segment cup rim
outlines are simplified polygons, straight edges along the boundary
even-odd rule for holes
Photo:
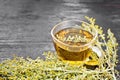
[[[95,35],[93,39],[89,42],[83,45],[79,46],[75,46],[67,44],[57,39],[53,33],[54,29],[58,27],[58,25],[63,24],[70,21],[74,21],[83,22],[89,25],[87,22],[80,20],[67,20],[60,22],[54,26],[51,30],[51,35],[53,39],[54,41],[54,39],[61,44],[66,46],[68,47],[72,47],[76,48],[74,47],[79,48],[88,46],[94,42],[97,37],[98,33],[94,28],[96,34]]]

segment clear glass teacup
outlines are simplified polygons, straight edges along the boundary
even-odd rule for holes
[[[90,57],[92,52],[92,47],[94,44],[97,36],[97,32],[95,28],[90,28],[89,24],[83,21],[77,20],[66,20],[68,21],[64,21],[59,23],[52,28],[51,33],[53,40],[54,45],[59,59],[65,61],[70,61],[75,63],[79,61],[81,63],[88,63],[86,62],[90,61]],[[90,63],[90,64],[95,65],[97,65],[97,62],[92,63],[94,64]]]

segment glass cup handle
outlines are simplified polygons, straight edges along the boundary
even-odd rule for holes
[[[98,47],[94,46],[91,47],[92,51],[94,51],[96,53],[99,58],[103,56],[101,51],[100,51]]]

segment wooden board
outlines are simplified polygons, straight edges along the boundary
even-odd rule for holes
[[[50,31],[54,25],[61,21],[71,19],[77,19],[84,20],[84,16],[88,16],[93,17],[97,19],[97,24],[103,27],[104,30],[107,30],[109,27],[113,31],[120,45],[120,2],[119,0],[0,0],[0,60],[3,60],[7,58],[11,58],[14,55],[26,57],[29,56],[33,58],[35,58],[42,55],[42,52],[50,50],[54,51],[54,49],[51,38]],[[118,68],[120,71],[120,61],[118,64]],[[119,61],[120,59],[120,46],[119,47]]]

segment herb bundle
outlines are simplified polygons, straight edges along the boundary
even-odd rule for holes
[[[87,17],[85,17],[88,21],[88,23],[87,24],[83,22],[81,26],[90,26],[85,29],[91,31],[92,35],[93,34],[95,33],[92,33],[91,28],[95,28],[98,32],[98,36],[95,43],[95,47],[96,45],[102,53],[103,55],[104,56],[99,59],[99,63],[98,67],[93,70],[87,68],[83,65],[72,65],[66,62],[65,62],[58,60],[56,55],[55,52],[47,51],[49,52],[44,52],[45,60],[42,59],[38,57],[38,58],[34,60],[30,58],[25,59],[21,57],[15,57],[14,59],[6,60],[0,63],[0,80],[117,80],[119,75],[118,76],[118,72],[115,68],[118,61],[117,58],[117,48],[118,44],[114,35],[111,31],[112,30],[108,29],[107,34],[107,35],[104,34],[102,29],[103,28],[95,24],[95,19]]]

